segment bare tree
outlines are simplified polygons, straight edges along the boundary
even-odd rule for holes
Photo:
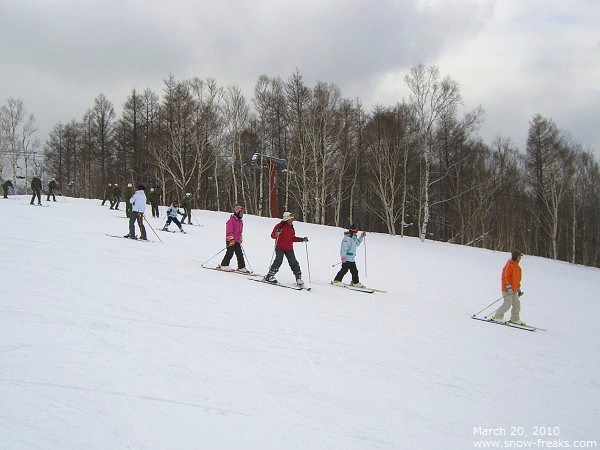
[[[549,239],[548,251],[551,258],[558,259],[558,247],[557,243],[559,224],[559,210],[569,189],[573,172],[574,153],[561,139],[557,128],[553,121],[544,118],[538,114],[531,120],[527,143],[527,153],[526,166],[529,173],[528,179],[536,197],[537,207],[534,212],[542,233],[540,237],[542,244],[545,240],[544,236]]]
[[[115,119],[116,115],[112,103],[106,98],[104,94],[100,94],[94,101],[94,106],[91,112],[91,116],[93,129],[93,133],[98,145],[96,149],[98,153],[98,157],[100,168],[100,175],[103,180],[107,179],[108,170],[114,160],[115,154]]]
[[[387,232],[392,235],[396,235],[396,223],[402,222],[404,210],[401,203],[405,200],[406,178],[406,161],[408,153],[408,129],[410,122],[409,117],[410,113],[407,105],[398,105],[394,108],[385,109],[379,107],[375,109],[372,120],[367,128],[367,151],[371,185],[378,200],[378,204],[371,204],[367,207],[380,218],[387,227]]]
[[[204,194],[206,206],[214,202],[216,209],[220,210],[219,182],[218,171],[216,171],[216,164],[219,150],[223,148],[224,136],[224,123],[222,111],[224,99],[224,90],[218,86],[214,79],[201,80],[196,77],[189,82],[193,102],[193,137],[196,156],[196,191]],[[203,176],[210,173],[212,176]]]
[[[295,199],[301,211],[302,219],[306,221],[306,216],[309,209],[309,196],[310,190],[305,186],[309,179],[308,171],[309,167],[308,139],[307,132],[308,111],[312,97],[310,89],[305,85],[301,74],[297,70],[285,84],[285,90],[290,122],[291,145],[288,149],[288,153],[284,156],[288,163],[288,170],[285,174],[285,195],[284,208],[289,210],[290,196]],[[295,190],[290,187],[293,181]]]
[[[37,158],[38,149],[40,144],[38,140],[35,136],[36,128],[35,119],[32,114],[27,115],[22,100],[18,99],[9,98],[6,105],[0,106],[0,152],[2,157],[0,159],[0,175],[5,177],[4,159],[8,159],[10,174],[13,180],[24,175],[17,175],[17,169],[20,168],[19,163],[23,163],[25,171],[24,177],[28,179],[30,166],[33,165],[33,169],[36,174],[40,176]]]
[[[333,223],[336,227],[342,224],[342,211],[346,210],[348,215],[344,218],[349,223],[354,223],[354,199],[355,193],[359,186],[357,182],[359,171],[364,157],[363,148],[361,141],[365,119],[360,103],[355,103],[345,98],[340,104],[339,113],[340,125],[339,150],[333,164],[332,184],[333,208]]]
[[[247,102],[240,89],[234,85],[227,88],[223,108],[223,116],[227,136],[226,140],[225,157],[228,162],[231,171],[232,189],[232,196],[231,203],[239,203],[240,196],[242,198],[242,202],[246,204],[245,193],[244,159],[242,153],[242,133],[248,124],[249,116],[249,107]]]
[[[265,167],[262,160],[262,155],[278,158],[286,158],[288,154],[289,140],[289,120],[283,81],[279,78],[272,79],[265,75],[260,75],[255,88],[253,102],[257,113],[256,130],[258,146],[255,150],[258,154],[255,162],[256,176],[256,212],[261,216],[269,207],[269,196],[265,195],[266,187]]]
[[[309,190],[309,207],[310,215],[315,223],[324,224],[326,217],[326,208],[328,204],[329,194],[335,181],[335,170],[334,166],[339,156],[341,130],[339,116],[339,104],[341,100],[340,90],[333,84],[318,83],[313,90],[313,101],[310,109],[309,120],[310,126],[306,128],[309,157],[308,161],[310,166],[309,179],[303,182],[304,188]]]
[[[174,184],[178,193],[183,193],[193,180],[196,173],[198,155],[194,150],[193,127],[193,119],[194,103],[190,93],[188,84],[184,82],[177,82],[172,75],[165,82],[165,96],[161,110],[161,128],[159,137],[153,141],[150,150],[154,163],[158,169],[159,173],[166,174]]]
[[[420,225],[420,237],[422,241],[426,238],[430,214],[430,187],[431,167],[434,142],[434,134],[435,126],[441,116],[450,110],[454,110],[461,100],[457,83],[447,77],[440,81],[439,70],[437,66],[426,67],[421,64],[411,69],[410,74],[405,77],[405,81],[410,91],[410,103],[417,122],[419,140],[418,145],[421,150],[423,161],[423,175],[421,187],[421,208],[422,212],[419,217]]]

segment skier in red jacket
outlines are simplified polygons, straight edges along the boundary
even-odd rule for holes
[[[293,243],[298,242],[308,242],[308,237],[296,237],[293,225],[294,215],[289,212],[284,212],[281,222],[275,226],[270,236],[276,240],[275,247],[275,258],[264,280],[271,283],[278,283],[274,276],[278,271],[283,261],[284,255],[287,259],[290,267],[296,278],[296,281],[299,286],[304,286],[300,266],[295,256],[293,248]]]

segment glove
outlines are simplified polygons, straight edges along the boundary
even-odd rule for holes
[[[341,258],[341,260],[342,264],[346,263],[346,258]]]
[[[303,237],[302,240],[304,242],[308,242],[309,241],[308,237]]]
[[[364,236],[362,237],[366,236],[366,232],[364,230],[361,234],[361,236]]]
[[[519,289],[517,292],[517,293],[519,297],[523,295],[524,293]]]
[[[509,285],[508,287],[507,285],[507,292],[511,295],[515,294],[514,293],[512,288],[513,287]]]
[[[228,246],[232,246],[235,245],[235,241],[232,239],[230,240],[229,241]]]

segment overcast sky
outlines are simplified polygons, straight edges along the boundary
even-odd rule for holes
[[[220,86],[238,85],[250,100],[256,80],[262,74],[287,80],[297,69],[311,88],[318,80],[338,85],[344,97],[359,99],[369,111],[373,105],[391,106],[409,97],[403,78],[415,64],[438,65],[441,75],[458,81],[466,111],[481,105],[486,113],[479,133],[487,144],[497,135],[511,138],[519,149],[524,149],[530,119],[537,113],[554,121],[560,129],[568,131],[576,141],[600,157],[600,0],[591,0],[267,0],[1,0],[0,5],[0,104],[5,105],[8,98],[22,99],[27,112],[35,115],[41,142],[58,122],[79,121],[101,92],[114,104],[117,114],[132,91],[150,88],[162,97],[163,81],[172,73],[177,80],[214,78]]]

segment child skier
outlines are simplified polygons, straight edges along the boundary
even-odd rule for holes
[[[237,262],[237,271],[247,273],[251,272],[245,267],[244,257],[241,245],[243,239],[242,235],[243,231],[243,220],[244,208],[240,205],[236,205],[234,208],[233,213],[226,223],[226,242],[227,248],[226,253],[221,263],[218,268],[225,271],[233,271],[229,264],[235,252]]]
[[[295,236],[295,230],[293,226],[294,215],[289,212],[284,212],[281,222],[275,226],[270,236],[276,240],[274,252],[275,252],[275,258],[264,280],[271,283],[278,283],[274,276],[278,271],[282,263],[284,255],[287,259],[290,267],[296,278],[296,281],[299,286],[304,286],[300,266],[295,256],[293,248],[293,243],[298,242],[308,242],[308,238],[304,237],[300,238]]]
[[[169,231],[168,228],[171,222],[174,222],[182,233],[185,233],[180,222],[177,217],[178,214],[183,215],[183,214],[179,209],[179,204],[176,199],[167,210],[167,222],[161,230],[164,231]]]
[[[355,261],[357,247],[361,244],[366,233],[363,231],[359,237],[357,237],[359,229],[355,225],[351,225],[348,231],[344,233],[344,237],[341,243],[340,255],[342,264],[340,271],[337,274],[331,284],[339,284],[349,270],[352,276],[352,281],[351,285],[355,287],[364,288],[365,286],[360,283],[359,280],[358,270]]]

